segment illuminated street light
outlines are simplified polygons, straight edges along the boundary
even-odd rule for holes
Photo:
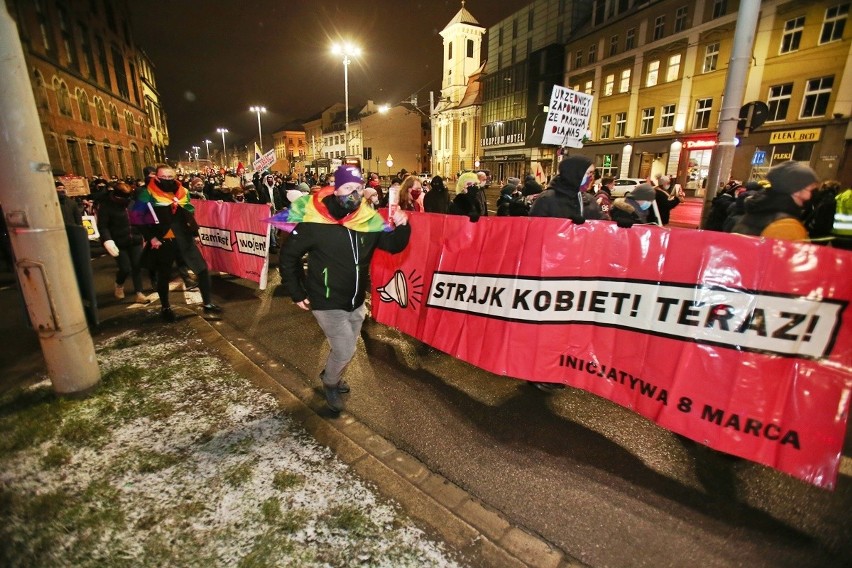
[[[196,146],[192,146],[194,153],[196,162],[198,162],[199,158],[199,153],[200,147]]]
[[[266,112],[266,108],[262,106],[251,106],[249,110],[257,114],[258,127],[259,139],[259,147],[263,153],[262,133],[261,126],[261,119],[260,114]]]
[[[206,148],[206,152],[208,161],[210,160],[210,156],[209,145],[213,142],[211,141],[206,139],[202,142],[205,143]]]
[[[348,66],[351,62],[350,57],[356,57],[361,55],[361,48],[349,43],[337,44],[336,42],[332,47],[332,53],[336,55],[343,55],[344,75],[345,101],[345,134],[346,148],[345,153],[349,154],[349,101],[348,78]]]
[[[227,167],[227,151],[225,141],[225,134],[229,132],[227,128],[217,128],[217,133],[221,133],[222,137],[223,149],[223,167]]]

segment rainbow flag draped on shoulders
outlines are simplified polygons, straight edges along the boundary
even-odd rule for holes
[[[362,232],[374,232],[389,231],[393,229],[385,221],[381,214],[368,205],[362,199],[362,206],[342,219],[337,219],[331,214],[322,200],[333,193],[333,187],[327,187],[312,195],[305,195],[293,202],[290,208],[286,209],[267,219],[268,222],[277,228],[290,233],[296,225],[303,222],[310,223],[333,224],[342,225],[352,230]]]
[[[195,208],[191,203],[189,193],[184,186],[179,183],[175,193],[165,192],[158,188],[152,180],[146,187],[139,192],[134,203],[129,209],[130,223],[135,225],[156,224],[160,222],[155,208],[170,207],[173,214],[179,206],[193,214]]]

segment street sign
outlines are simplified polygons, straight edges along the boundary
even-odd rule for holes
[[[753,101],[741,106],[737,128],[738,132],[742,132],[744,136],[748,136],[749,132],[761,126],[769,118],[769,108],[767,104],[761,101]]]
[[[752,160],[751,164],[754,166],[764,165],[766,161],[766,151],[760,150],[755,150]]]

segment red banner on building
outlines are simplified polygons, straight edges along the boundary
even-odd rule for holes
[[[562,219],[515,217],[482,218],[476,224],[461,216],[412,214],[412,239],[406,251],[394,256],[378,250],[372,264],[373,317],[451,355],[496,374],[527,380],[562,383],[589,391],[628,408],[666,428],[715,449],[767,465],[827,489],[835,485],[845,433],[852,382],[852,325],[847,307],[852,296],[852,253],[819,246],[701,231],[638,226],[625,230],[609,222],[588,222],[579,226]]]
[[[263,220],[269,217],[270,211],[267,205],[197,200],[193,200],[196,219],[200,227],[202,253],[211,270],[224,272],[259,283],[259,289],[266,289],[270,230],[270,225]]]

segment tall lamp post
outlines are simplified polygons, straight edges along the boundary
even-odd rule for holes
[[[209,145],[213,142],[211,141],[206,139],[202,142],[205,143],[206,148],[206,152],[208,161],[210,161],[210,154]]]
[[[229,132],[227,128],[217,128],[217,132],[221,134],[222,138],[223,148],[223,167],[227,167],[227,150],[225,142],[225,134]]]
[[[262,153],[263,151],[262,133],[261,126],[261,119],[260,114],[266,112],[266,108],[262,106],[251,106],[250,109],[251,112],[255,112],[257,115],[258,126],[259,140],[259,146]]]
[[[196,146],[192,146],[194,152],[196,164],[198,163],[199,157],[199,153],[200,147]]]
[[[349,155],[349,107],[348,76],[348,66],[351,62],[350,57],[355,57],[360,56],[361,52],[360,48],[348,42],[341,44],[333,43],[332,50],[333,55],[343,55],[344,75],[345,105],[345,154]]]

